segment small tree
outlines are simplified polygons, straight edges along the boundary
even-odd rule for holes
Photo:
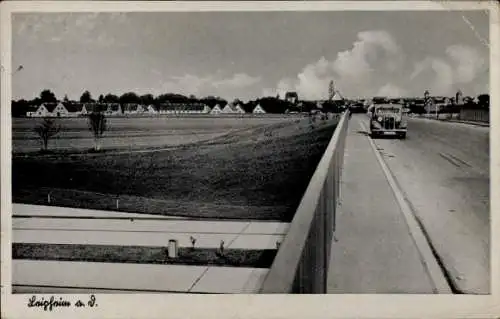
[[[83,103],[89,103],[93,102],[93,100],[91,94],[87,89],[81,96],[80,98],[80,102]]]
[[[47,89],[44,89],[40,94],[40,98],[43,104],[44,103],[53,103],[57,102],[57,99],[54,93],[51,91]]]
[[[490,106],[489,105],[490,99],[489,94],[482,94],[477,97],[478,102],[478,106],[481,108],[489,110]]]
[[[103,135],[107,128],[106,123],[106,119],[105,115],[101,112],[92,112],[89,116],[89,130],[93,133],[94,137],[94,150],[99,152],[100,148],[100,139]]]
[[[192,236],[190,236],[190,240],[192,245],[192,249],[193,249],[195,248],[196,240],[197,242],[196,238],[195,238]]]
[[[313,130],[315,128],[316,116],[312,111],[310,112],[309,113],[309,125],[311,130]]]
[[[61,128],[60,126],[55,123],[55,121],[49,118],[44,118],[43,122],[35,127],[34,130],[38,135],[42,143],[42,149],[43,151],[47,151],[48,147],[48,143],[49,139],[56,135],[60,132]]]

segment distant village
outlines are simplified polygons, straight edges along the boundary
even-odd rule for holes
[[[458,113],[463,109],[472,109],[489,111],[489,94],[481,94],[475,97],[469,96],[464,96],[460,90],[453,97],[439,96],[432,96],[429,91],[425,91],[422,97],[402,97],[398,98],[376,97],[369,99],[355,99],[347,102],[351,108],[358,109],[366,109],[369,105],[386,103],[399,104],[406,106],[409,113],[419,114],[430,113]]]
[[[271,113],[278,114],[293,113],[330,112],[337,113],[348,107],[355,111],[365,110],[370,104],[389,103],[395,103],[405,105],[411,113],[421,114],[438,112],[443,113],[459,112],[462,108],[477,109],[489,109],[489,94],[483,94],[476,97],[464,96],[460,91],[453,97],[431,96],[428,90],[421,97],[405,97],[395,98],[381,97],[349,99],[344,98],[339,92],[330,93],[328,100],[300,100],[297,92],[287,92],[282,100],[280,96],[259,98],[245,103],[238,99],[229,102],[219,97],[211,96],[199,99],[193,96],[186,96],[178,94],[165,94],[154,97],[150,94],[140,96],[132,92],[126,93],[119,97],[111,94],[105,96],[101,95],[96,101],[92,99],[90,92],[84,92],[79,101],[71,101],[66,97],[62,100],[58,100],[52,92],[44,89],[38,97],[30,101],[22,100],[12,101],[12,117],[76,117],[85,116],[94,112],[102,113],[108,116],[143,116],[187,114],[208,114],[212,115],[235,114],[262,114]]]
[[[187,114],[209,114],[213,115],[226,114],[259,114],[272,113],[276,114],[309,112],[318,107],[319,101],[299,101],[297,92],[287,92],[282,100],[279,96],[273,97],[264,97],[244,103],[239,99],[229,102],[219,97],[209,97],[198,99],[193,96],[188,97],[178,94],[164,94],[155,98],[151,95],[138,96],[133,93],[127,93],[119,97],[113,95],[101,96],[96,102],[90,98],[90,93],[85,92],[79,101],[71,101],[66,98],[61,101],[56,99],[52,92],[44,89],[38,98],[31,101],[22,100],[12,101],[12,117],[75,117],[84,116],[94,112],[99,112],[109,116],[140,116]]]

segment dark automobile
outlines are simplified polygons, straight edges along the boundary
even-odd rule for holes
[[[402,139],[406,139],[407,127],[407,110],[401,104],[373,104],[368,110],[368,115],[370,119],[370,134],[371,138],[383,135],[393,135]]]

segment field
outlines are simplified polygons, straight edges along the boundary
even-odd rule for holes
[[[108,117],[107,122],[108,128],[103,137],[102,144],[104,149],[115,149],[119,148],[134,149],[148,147],[158,147],[175,146],[207,140],[241,130],[245,130],[264,125],[277,123],[285,121],[291,121],[301,117],[297,116],[244,116],[238,117],[234,116],[216,117],[199,115],[193,116],[134,117],[130,118],[124,117]],[[61,132],[49,141],[49,149],[56,150],[68,149],[79,150],[87,150],[93,147],[93,136],[89,130],[86,118],[61,118],[55,120],[61,128]],[[31,118],[13,118],[12,125],[12,152],[19,153],[39,151],[41,146],[40,140],[33,129],[43,119]]]
[[[32,152],[37,150],[35,137],[32,132],[33,119],[18,119],[13,122],[13,160],[12,183],[14,202],[46,205],[51,193],[51,205],[103,209],[118,209],[122,211],[219,219],[254,219],[290,221],[314,171],[335,129],[336,120],[316,121],[313,125],[305,118],[281,116],[276,117],[208,118],[145,118],[137,119],[109,118],[109,130],[103,143],[106,152],[94,154],[82,152],[93,145],[84,119],[65,119],[60,121],[65,130],[53,145],[67,152],[43,155]]]

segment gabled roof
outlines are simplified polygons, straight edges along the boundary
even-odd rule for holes
[[[57,107],[58,103],[45,103],[41,105],[44,106],[48,112],[52,113],[56,107]]]
[[[113,111],[111,112],[121,111],[121,107],[119,103],[111,103],[107,104],[107,111]]]
[[[72,113],[81,112],[83,108],[83,104],[81,103],[63,103],[67,110]]]
[[[106,104],[92,103],[86,103],[85,105],[84,103],[85,109],[88,113],[97,112],[102,112],[107,110],[107,106]]]
[[[124,104],[123,106],[123,110],[126,111],[137,111],[139,109],[140,105],[135,103],[130,103],[128,104]]]
[[[211,110],[211,112],[215,110],[223,111],[222,110],[222,109],[219,104],[216,104]]]
[[[163,103],[158,106],[158,110],[165,111],[202,111],[205,109],[206,105],[202,103]]]
[[[229,109],[233,112],[238,112],[238,110],[239,110],[237,106],[232,104],[233,103],[228,103],[223,109],[229,108],[227,109]]]
[[[233,106],[232,107],[235,112],[238,112],[240,110],[244,112],[245,112],[245,110],[243,106],[239,103]]]

